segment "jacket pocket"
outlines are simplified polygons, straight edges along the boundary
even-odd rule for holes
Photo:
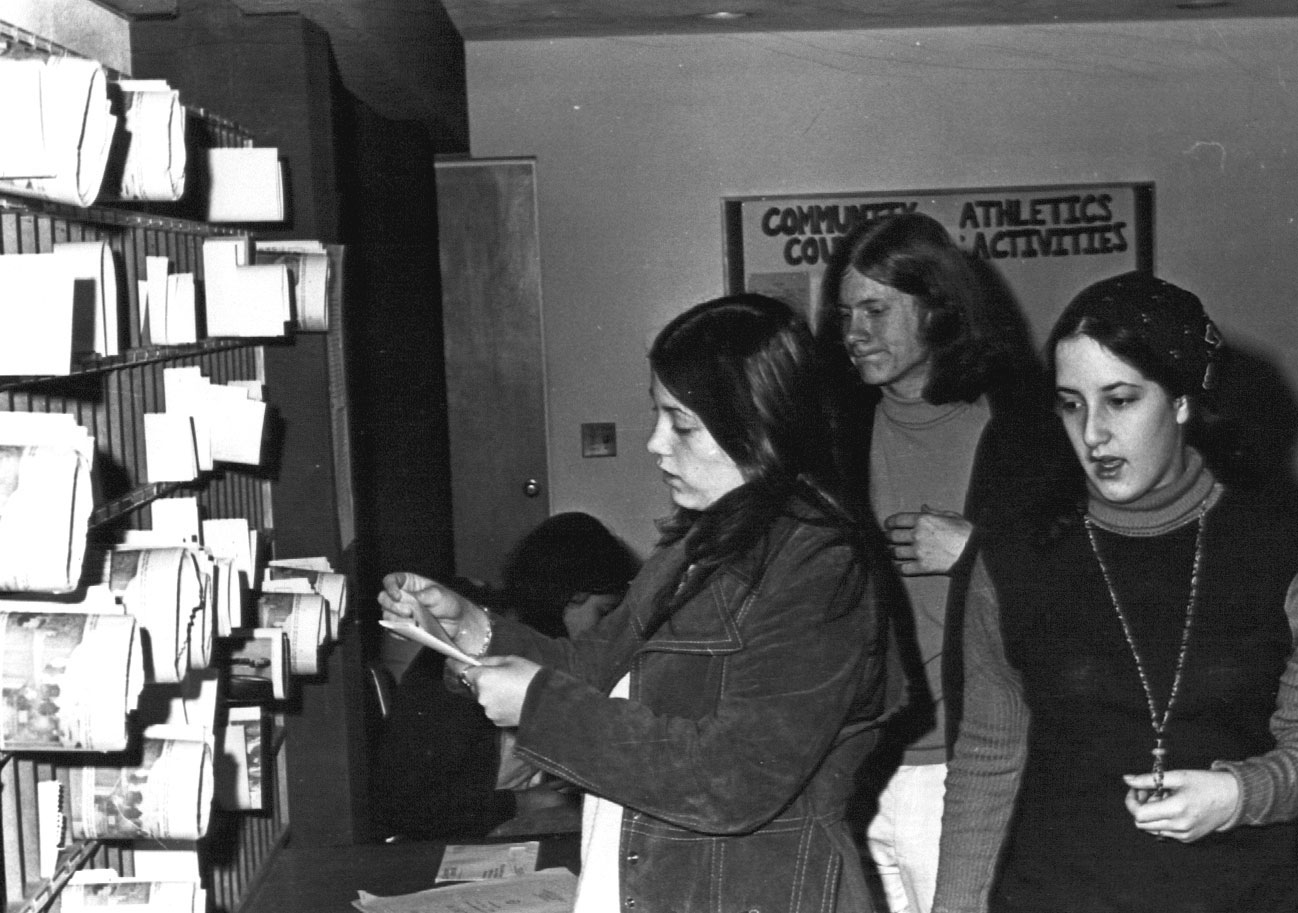
[[[622,865],[623,903],[635,899],[635,911],[690,913],[828,913],[833,910],[843,861],[824,827],[809,817],[781,818],[750,834],[733,836],[704,836],[640,817],[625,828]]]

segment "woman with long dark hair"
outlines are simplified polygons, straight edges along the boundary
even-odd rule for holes
[[[1047,344],[1057,407],[1087,493],[1067,511],[1045,511],[1030,521],[1007,524],[984,538],[967,609],[965,711],[948,778],[936,910],[1005,913],[1189,913],[1278,913],[1298,908],[1298,669],[1294,649],[1298,620],[1298,517],[1266,490],[1221,482],[1231,449],[1220,434],[1202,434],[1219,372],[1220,336],[1195,295],[1147,273],[1128,273],[1084,289],[1063,312]]]
[[[591,631],[570,642],[551,640],[494,615],[424,578],[406,573],[389,574],[379,601],[389,616],[435,618],[462,649],[484,657],[462,677],[497,725],[518,727],[517,755],[587,791],[578,913],[705,910],[823,911],[871,909],[857,853],[843,819],[856,768],[873,743],[872,724],[881,711],[882,646],[872,586],[880,544],[867,539],[840,505],[814,342],[805,321],[778,300],[740,294],[703,303],[678,316],[657,336],[649,355],[655,423],[648,445],[676,505],[657,550],[633,582],[623,602]]]

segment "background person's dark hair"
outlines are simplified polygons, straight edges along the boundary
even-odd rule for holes
[[[828,356],[838,363],[838,369],[851,368],[844,346],[844,325],[839,313],[842,279],[852,270],[915,298],[921,309],[923,340],[930,352],[930,375],[923,394],[928,403],[971,402],[988,391],[1017,360],[1021,341],[1010,333],[984,298],[985,282],[974,270],[969,257],[956,245],[945,228],[936,219],[915,211],[857,223],[838,243],[825,271],[817,320],[817,334]]]
[[[640,561],[630,547],[593,516],[580,512],[564,512],[548,518],[526,535],[511,552],[502,571],[503,592],[500,602],[517,611],[519,620],[545,634],[555,637],[567,637],[563,619],[564,608],[576,594],[602,595],[623,593],[639,569]]]
[[[852,523],[839,506],[840,484],[831,452],[823,373],[809,325],[788,305],[775,299],[751,293],[723,297],[699,304],[676,317],[658,334],[648,355],[653,376],[681,403],[697,414],[711,435],[742,472],[746,483],[701,512],[680,509],[661,525],[664,546],[689,534],[686,564],[696,568],[681,587],[679,580],[668,581],[659,595],[662,619],[699,590],[713,569],[744,554],[759,541],[795,490],[817,503],[847,529]]]

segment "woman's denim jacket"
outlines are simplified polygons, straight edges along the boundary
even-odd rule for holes
[[[620,840],[620,889],[623,913],[730,913],[834,910],[843,867],[861,864],[842,819],[856,768],[875,740],[874,722],[881,713],[883,664],[875,603],[866,570],[840,534],[803,502],[794,500],[753,555],[719,572],[646,641],[642,633],[656,593],[684,561],[679,543],[652,556],[617,609],[577,642],[553,641],[499,618],[491,653],[525,655],[542,663],[524,702],[516,749],[522,758],[626,809]],[[630,672],[630,701],[607,697],[615,682]],[[861,884],[859,869],[845,881]]]

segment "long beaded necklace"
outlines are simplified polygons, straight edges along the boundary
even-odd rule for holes
[[[1092,519],[1084,517],[1085,529],[1135,664],[1146,698],[1155,739],[1152,770],[1155,786],[1150,798],[1161,799],[1166,795],[1163,785],[1167,756],[1165,732],[1181,687],[1196,606],[1204,536],[1204,510],[1198,513],[1194,557],[1184,623],[1172,686],[1165,707],[1160,715],[1158,711],[1150,680],[1126,615],[1121,607],[1110,573],[1102,558],[1095,534]]]

